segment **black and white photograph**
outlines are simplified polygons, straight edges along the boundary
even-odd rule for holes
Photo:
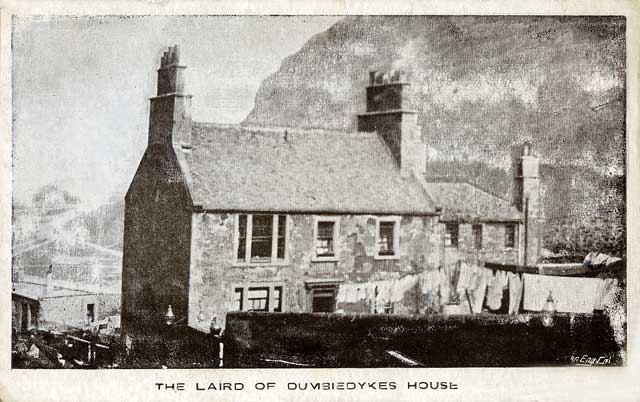
[[[313,369],[399,369],[399,377],[421,368],[564,368],[588,376],[629,366],[627,265],[628,135],[627,18],[623,15],[207,15],[33,15],[10,16],[11,86],[10,370],[19,373],[91,370],[105,373],[140,370],[210,369],[211,381],[187,384],[197,390],[234,391],[243,383],[213,381],[227,369],[261,369],[264,376],[285,369],[312,374],[280,384],[286,391],[337,390],[353,394],[365,390],[357,381],[313,379]],[[456,391],[457,382],[433,376],[414,383],[378,382],[377,389]],[[147,391],[177,388],[157,377]]]

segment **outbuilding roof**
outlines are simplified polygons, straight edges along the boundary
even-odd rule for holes
[[[430,195],[438,207],[442,208],[441,220],[478,221],[518,221],[522,219],[522,213],[508,200],[483,190],[469,183],[465,182],[431,181],[427,178],[425,181],[425,185]]]
[[[189,170],[187,180],[194,203],[208,210],[353,213],[427,215],[435,213],[435,203],[415,177],[402,177],[398,166],[382,140],[374,133],[323,131],[225,125],[193,122],[191,143],[192,147],[185,157]]]

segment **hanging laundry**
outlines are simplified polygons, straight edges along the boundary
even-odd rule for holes
[[[517,314],[519,311],[519,307],[522,299],[523,287],[523,282],[519,274],[511,272],[508,273],[509,300],[508,313],[511,314]]]
[[[611,305],[614,299],[615,293],[617,290],[617,279],[608,278],[603,280],[598,291],[598,296],[594,305],[594,309],[599,310],[604,310],[607,306]]]
[[[500,270],[496,270],[491,281],[487,290],[487,305],[490,309],[495,310],[500,309],[502,305],[503,289],[508,285],[508,281],[507,272]]]
[[[347,283],[339,285],[338,294],[335,300],[339,303],[353,303],[357,302],[358,293],[357,293],[359,284]]]
[[[587,313],[592,313],[598,297],[602,279],[594,278],[583,278],[537,275],[532,274],[523,274],[524,288],[524,309],[532,311],[541,311],[546,302],[549,292],[551,292],[558,312]]]
[[[478,273],[478,266],[472,265],[465,262],[462,262],[460,266],[460,274],[458,279],[457,288],[457,293],[464,294],[464,290],[472,290],[477,287]]]
[[[420,284],[422,293],[425,294],[432,292],[437,292],[440,286],[443,276],[440,270],[435,269],[430,271],[424,272],[420,275]]]
[[[408,291],[418,283],[418,275],[408,275],[403,278],[399,279],[394,283],[393,288],[391,302],[399,302],[403,299],[406,292]]]
[[[474,301],[473,306],[473,313],[481,313],[487,291],[488,285],[492,278],[492,274],[491,270],[482,267],[479,277],[478,284],[477,288],[473,292]]]

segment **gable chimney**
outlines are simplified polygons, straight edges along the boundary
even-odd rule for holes
[[[384,141],[394,158],[398,164],[402,176],[408,176],[413,172],[421,174],[426,172],[426,145],[422,142],[417,121],[418,113],[410,108],[409,95],[410,84],[407,80],[404,72],[397,70],[393,70],[387,73],[372,70],[369,74],[369,84],[366,88],[366,112],[358,115],[357,124],[357,130],[365,132],[377,132]]]
[[[541,212],[539,166],[539,157],[532,155],[532,145],[528,142],[512,146],[512,166],[514,177],[514,182],[513,203],[518,210],[522,212],[524,232],[522,242],[524,249],[523,257],[525,265],[535,265],[538,261],[540,255],[542,243],[543,224]]]
[[[190,149],[191,145],[191,129],[192,125],[191,114],[191,96],[184,93],[185,86],[184,77],[185,66],[180,64],[180,54],[178,45],[169,48],[163,54],[158,72],[157,91],[157,96],[150,99],[151,104],[148,145],[157,144],[172,145],[178,148]]]

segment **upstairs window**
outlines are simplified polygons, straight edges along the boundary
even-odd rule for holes
[[[251,261],[253,262],[270,261],[272,256],[273,232],[273,215],[253,215],[253,223],[251,241]]]
[[[287,249],[286,243],[287,235],[287,215],[245,214],[240,214],[237,219],[236,246],[236,257],[238,262],[243,263],[272,263],[285,260]]]
[[[458,247],[459,239],[459,223],[445,223],[445,247]]]
[[[505,227],[505,248],[514,248],[516,243],[516,239],[517,227],[515,224],[507,224]]]
[[[478,250],[482,249],[483,237],[483,228],[481,224],[474,224],[472,227],[472,232],[474,244],[474,248]]]
[[[338,227],[339,219],[336,217],[316,217],[314,230],[315,248],[315,260],[331,260],[336,259],[337,254],[336,245],[338,234]]]
[[[376,242],[377,246],[375,258],[385,259],[386,258],[397,258],[399,255],[399,218],[379,218],[377,222],[376,237]]]

